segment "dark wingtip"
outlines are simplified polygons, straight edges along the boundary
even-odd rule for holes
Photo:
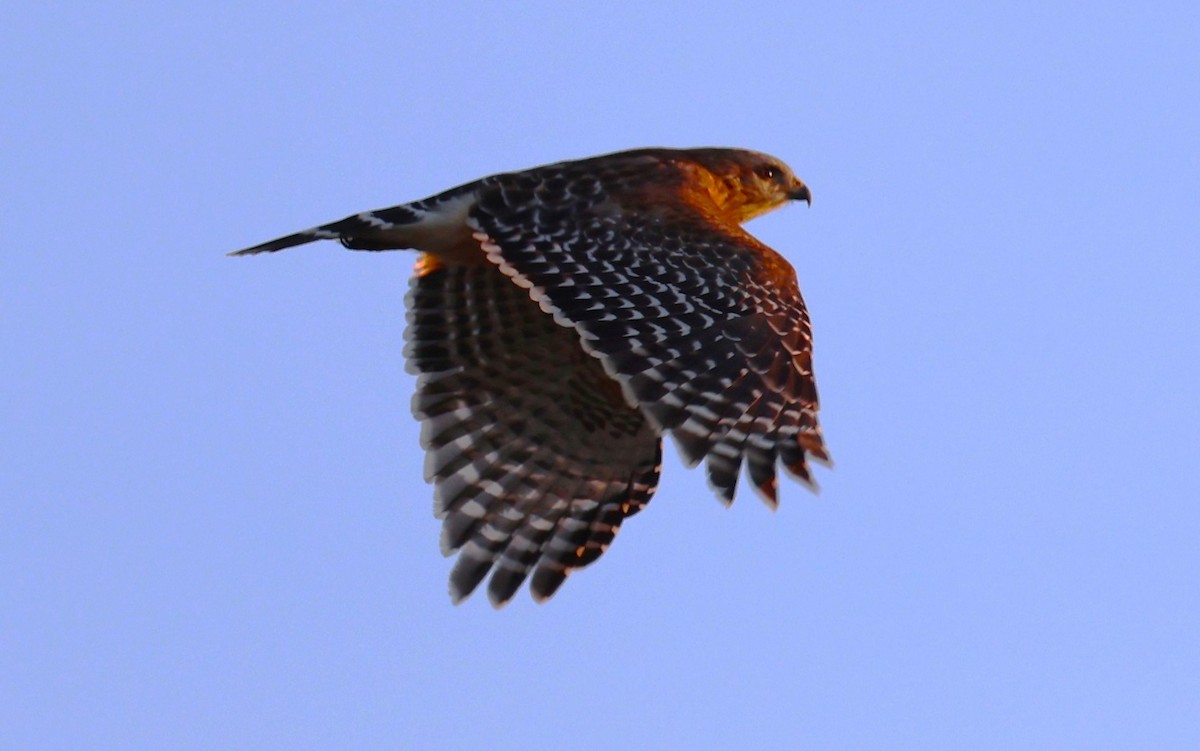
[[[562,585],[570,572],[568,568],[556,562],[543,560],[536,569],[532,578],[530,589],[531,595],[534,601],[540,604],[550,599]]]
[[[527,569],[515,569],[499,566],[492,574],[487,589],[488,599],[494,608],[499,609],[505,606],[514,596],[526,579],[528,573]]]
[[[720,502],[726,507],[731,506],[735,498],[737,485],[740,473],[742,456],[736,455],[731,457],[714,452],[708,454],[706,464],[708,483]]]
[[[478,559],[462,553],[451,571],[449,591],[452,602],[457,605],[471,595],[492,567],[493,563],[492,559]]]

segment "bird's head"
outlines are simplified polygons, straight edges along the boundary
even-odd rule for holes
[[[708,179],[704,180],[706,190],[721,212],[740,224],[776,208],[791,200],[802,200],[811,205],[811,194],[808,188],[783,161],[769,155],[749,150],[711,148],[690,150],[689,155],[694,163],[707,173]]]

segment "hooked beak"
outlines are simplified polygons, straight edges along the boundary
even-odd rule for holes
[[[797,180],[796,187],[788,194],[788,198],[792,200],[804,200],[810,207],[812,200],[811,193],[808,187],[804,184],[798,181]]]

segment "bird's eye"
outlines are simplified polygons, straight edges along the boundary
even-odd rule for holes
[[[762,179],[769,180],[775,180],[779,178],[782,173],[780,169],[773,165],[762,165],[757,169],[757,173]]]

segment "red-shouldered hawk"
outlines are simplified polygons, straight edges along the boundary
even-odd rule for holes
[[[773,509],[777,503],[776,463],[812,487],[807,458],[829,462],[817,417],[818,399],[812,372],[810,323],[793,270],[786,260],[743,230],[740,224],[792,200],[812,201],[809,190],[783,162],[762,153],[725,148],[673,149],[652,147],[488,177],[415,202],[359,214],[233,253],[237,256],[275,251],[321,239],[337,239],[350,250],[422,250],[410,285],[406,356],[410,371],[419,376],[412,409],[422,425],[426,480],[435,484],[435,515],[443,521],[442,550],[460,553],[450,576],[451,597],[460,602],[492,571],[487,594],[497,608],[508,601],[531,573],[530,592],[539,602],[552,596],[570,572],[597,559],[611,543],[621,523],[647,505],[659,482],[662,434],[670,432],[689,467],[706,460],[709,481],[721,501],[731,504],[743,463],[754,486]]]

